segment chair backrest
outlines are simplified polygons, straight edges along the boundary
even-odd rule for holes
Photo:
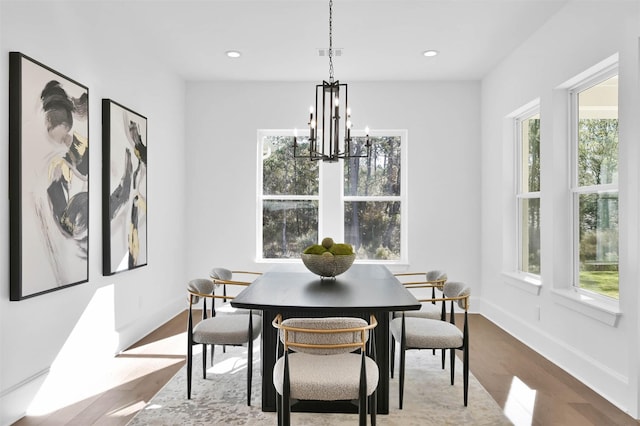
[[[447,276],[446,272],[439,270],[431,270],[433,271],[428,271],[426,274],[426,279],[428,282],[437,283],[443,283],[447,280]]]
[[[190,299],[191,303],[198,303],[200,297],[206,297],[212,294],[214,289],[214,284],[211,280],[198,278],[190,280],[187,285],[187,289],[190,295]]]
[[[470,295],[470,287],[465,284],[461,282],[445,282],[443,291],[445,298],[453,299],[457,299],[457,302],[460,308],[467,310],[468,308],[468,299]]]
[[[320,355],[329,355],[352,352],[358,349],[365,350],[369,331],[377,325],[377,319],[372,315],[369,323],[365,320],[360,318],[346,317],[310,318],[291,318],[283,321],[279,314],[273,322],[274,327],[279,328],[279,337],[286,350],[290,349],[299,352]]]
[[[436,269],[437,270],[430,271],[426,273],[427,282],[437,285],[439,289],[442,289],[442,285],[447,281],[447,273],[443,271]]]
[[[233,274],[231,270],[223,268],[216,267],[211,269],[210,273],[210,277],[215,281],[216,280],[221,280],[228,281],[232,280]]]

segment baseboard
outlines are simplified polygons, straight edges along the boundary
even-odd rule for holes
[[[540,329],[532,326],[527,322],[486,300],[482,300],[482,315],[511,335],[587,386],[621,410],[635,418],[633,414],[629,412],[627,397],[629,390],[628,378],[624,376],[582,352]],[[571,360],[570,363],[563,360]]]
[[[43,384],[47,377],[50,369],[46,368],[0,392],[0,426],[7,426],[11,425],[26,415],[25,411],[23,401],[28,400],[36,394]]]

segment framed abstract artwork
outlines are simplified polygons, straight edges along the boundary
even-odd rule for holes
[[[10,208],[10,300],[16,301],[87,282],[89,274],[88,253],[89,229],[89,92],[87,87],[19,52],[9,52],[9,186]]]
[[[103,275],[109,275],[147,265],[147,118],[110,99],[102,99],[103,156]]]

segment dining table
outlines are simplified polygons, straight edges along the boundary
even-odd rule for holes
[[[372,313],[376,317],[378,324],[374,330],[376,359],[379,370],[379,381],[377,391],[377,413],[382,414],[389,414],[389,390],[390,340],[389,325],[391,313],[397,311],[420,310],[420,302],[411,294],[384,264],[355,263],[345,272],[335,277],[322,278],[306,269],[302,263],[297,264],[277,264],[264,273],[232,300],[231,305],[235,307],[262,311],[261,359],[262,383],[262,411],[276,411],[276,391],[273,384],[272,372],[277,359],[276,351],[278,334],[272,323],[277,314],[282,314],[284,318],[299,317],[334,317],[339,316],[360,317],[367,320]],[[319,407],[311,406],[300,409],[304,411],[327,411],[326,404]]]

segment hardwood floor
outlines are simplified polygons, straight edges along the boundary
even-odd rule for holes
[[[517,425],[639,425],[639,423],[578,381],[512,337],[487,319],[479,315],[470,315],[469,321],[471,341],[471,370],[474,375],[503,409],[509,418]],[[14,424],[18,426],[43,425],[125,425],[184,364],[186,349],[186,313],[182,313],[171,320],[102,366],[92,366],[85,376],[86,382],[99,380],[104,382],[103,390],[42,416],[27,416]],[[379,424],[384,424],[384,419],[381,415]]]

